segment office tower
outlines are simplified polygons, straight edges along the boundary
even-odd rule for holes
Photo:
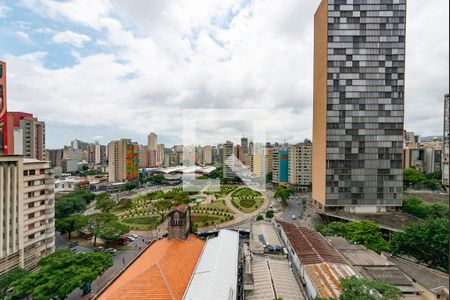
[[[204,164],[203,163],[203,147],[199,146],[195,146],[195,164],[200,165]]]
[[[417,143],[411,143],[407,144],[404,153],[404,169],[413,168],[424,173],[430,173],[440,171],[442,171],[442,156],[444,144],[442,140],[438,139],[429,142]]]
[[[242,153],[240,145],[235,145],[234,148],[234,155],[237,159],[242,161],[242,156],[241,158]]]
[[[213,154],[212,147],[209,145],[207,145],[203,147],[203,163],[207,165],[212,164],[213,160],[212,155],[213,157],[212,152]]]
[[[273,170],[273,149],[271,146],[269,147],[266,145],[265,149],[264,147],[265,163],[266,169],[266,173],[267,175],[270,171],[272,174]]]
[[[406,146],[406,144],[411,143],[418,143],[418,139],[415,138],[418,137],[414,135],[414,132],[407,132],[405,129],[404,132],[404,143],[405,145],[403,146]]]
[[[137,143],[133,143],[130,139],[122,139],[113,141],[108,144],[108,163],[109,181],[112,182],[129,181],[133,181],[138,179],[139,166],[139,146]]]
[[[90,143],[87,148],[87,160],[86,160],[90,166],[94,166],[95,164],[95,147],[96,145],[92,143]]]
[[[263,145],[260,143],[255,143],[254,146],[254,154],[250,156],[251,158],[251,166],[250,170],[255,176],[262,177],[266,175],[266,161],[264,149]]]
[[[448,190],[449,184],[449,122],[450,118],[449,117],[449,95],[448,93],[444,95],[444,114],[443,135],[444,143],[443,147],[442,166],[442,183]]]
[[[25,159],[20,156],[0,156],[0,207],[7,208],[0,210],[0,232],[0,274],[1,275],[16,267],[24,268],[30,270],[36,269],[39,259],[54,251],[54,192],[53,176],[50,172],[50,163],[33,159]]]
[[[311,186],[312,178],[312,144],[310,140],[305,140],[304,142],[296,144],[290,146],[288,152],[289,164],[288,173],[289,171],[288,177],[289,185],[295,189],[299,191],[309,191]]]
[[[158,146],[157,144],[156,160],[156,164],[158,167],[163,165],[164,161],[164,151],[165,147],[164,144],[159,144]]]
[[[223,146],[223,177],[225,178],[234,176],[234,150],[233,143],[230,141],[226,141],[226,142]]]
[[[278,148],[277,150],[276,148],[272,150],[272,182],[275,184],[279,184],[279,179],[280,175],[279,170],[279,159]]]
[[[149,164],[152,168],[153,167],[157,166],[157,135],[154,133],[150,133],[148,136],[148,140]]]
[[[347,0],[322,0],[315,14],[314,52],[313,123],[313,202],[320,209],[342,209],[353,212],[379,212],[394,209],[401,206],[402,186],[402,164],[404,93],[405,31],[406,0],[374,0],[367,2]]]
[[[50,165],[52,168],[57,167],[61,167],[62,165],[63,156],[64,152],[63,149],[47,149],[46,152],[46,158],[49,162],[50,160]]]
[[[244,155],[249,153],[248,144],[248,138],[244,137],[242,137],[241,140],[241,146],[240,144],[243,153]]]
[[[41,160],[45,159],[45,123],[40,121],[30,113],[18,112],[7,112],[8,136],[8,150],[10,154],[22,155],[26,158],[32,158]]]
[[[7,109],[6,86],[6,64],[2,61],[0,61],[0,155],[8,155],[8,133],[6,125],[7,121]]]
[[[148,157],[149,159],[148,152],[148,146],[143,146],[141,145],[139,149],[139,167],[141,168],[145,168],[149,167],[149,166]]]
[[[102,160],[101,162],[101,145],[97,142],[95,143],[94,154],[94,164],[97,165],[101,164]]]

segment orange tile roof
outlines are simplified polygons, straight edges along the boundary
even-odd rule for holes
[[[192,234],[186,241],[175,239],[171,240],[163,239],[156,242],[152,245],[143,253],[121,274],[110,284],[110,286],[99,295],[98,299],[105,300],[151,299],[166,300],[182,299],[183,295],[203,249],[204,242]]]

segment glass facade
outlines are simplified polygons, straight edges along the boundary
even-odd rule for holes
[[[404,112],[405,34],[406,0],[328,0],[327,114],[326,149],[326,206],[365,205],[396,206],[401,205],[402,183],[402,157]]]

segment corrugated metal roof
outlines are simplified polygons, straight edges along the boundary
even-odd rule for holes
[[[239,241],[239,236],[238,232],[227,230],[220,230],[218,236],[207,241],[202,254],[183,298],[187,300],[207,300],[211,299],[220,300],[231,300],[236,299],[237,293],[237,284]]]
[[[300,260],[303,265],[316,264],[324,263],[324,262],[340,264],[346,264],[343,258],[330,246],[322,235],[315,231],[305,227],[299,227],[294,224],[278,220],[277,221],[281,226],[289,241]]]
[[[320,264],[305,265],[305,269],[309,277],[313,283],[317,291],[321,297],[326,299],[330,298],[337,299],[342,291],[340,285],[340,279],[349,277],[357,275],[350,266],[342,264],[336,264],[322,263]]]
[[[271,300],[275,299],[275,296],[284,300],[300,300],[305,299],[292,270],[287,260],[283,259],[277,259],[255,256],[251,264],[254,282],[255,290],[253,291],[246,292],[245,299],[248,300]]]

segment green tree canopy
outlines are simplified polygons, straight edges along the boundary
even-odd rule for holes
[[[356,221],[347,223],[341,222],[332,222],[325,226],[323,225],[317,226],[316,229],[322,234],[326,236],[341,236],[355,243],[360,244],[379,253],[382,251],[389,251],[389,244],[383,237],[379,225],[373,222],[369,221]]]
[[[110,211],[117,206],[117,202],[115,200],[111,199],[110,195],[107,193],[103,193],[96,196],[96,208],[105,213]]]
[[[425,175],[421,172],[417,170],[412,168],[407,168],[409,169],[405,169],[403,173],[403,178],[404,186],[407,187],[411,185],[412,184],[416,184],[420,182],[422,182],[426,179]]]
[[[3,275],[0,276],[0,299],[6,299],[7,293],[13,282],[29,274],[30,273],[26,270],[20,268],[16,268],[12,270]]]
[[[59,219],[57,219],[55,225],[57,231],[61,233],[69,232],[68,233],[68,238],[70,241],[71,237],[71,233],[75,231],[80,231],[87,226],[88,221],[88,217],[82,215],[76,214]]]
[[[103,233],[104,228],[105,228],[107,223],[115,221],[117,221],[117,216],[109,213],[98,213],[89,216],[88,221],[87,229],[93,234],[94,238],[94,246],[96,246],[96,241],[99,236],[100,238]]]
[[[418,198],[414,196],[407,196],[403,198],[403,205],[402,210],[407,213],[423,219],[429,218],[429,217],[433,218],[437,217],[439,218],[447,216],[448,212],[448,206],[444,204],[440,203],[428,204]]]
[[[99,237],[107,242],[111,241],[116,240],[122,235],[129,232],[129,227],[117,221],[112,221],[105,223],[102,227],[99,236]]]
[[[352,278],[341,279],[341,287],[343,291],[339,298],[341,300],[401,300],[401,291],[395,286],[378,281],[365,279],[361,279],[352,277]]]
[[[13,296],[20,298],[30,296],[37,300],[58,299],[64,299],[76,288],[83,288],[102,274],[105,270],[113,265],[111,256],[105,253],[81,253],[75,254],[69,250],[59,250],[40,260],[39,263],[39,270],[21,278],[12,283],[13,291]]]
[[[55,216],[57,219],[66,217],[72,214],[79,213],[83,212],[86,208],[89,203],[95,198],[95,194],[82,190],[70,193],[56,199],[55,204]]]
[[[448,236],[448,219],[444,218],[430,218],[423,224],[415,224],[407,227],[403,233],[394,233],[391,243],[392,254],[401,254],[413,256],[421,262],[426,264],[432,268],[438,267],[448,272],[448,259],[449,255]]]

